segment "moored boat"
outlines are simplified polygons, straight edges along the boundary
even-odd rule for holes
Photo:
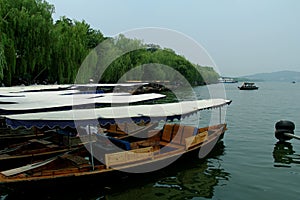
[[[64,136],[53,132],[53,135],[49,135],[47,137],[30,139],[24,142],[12,144],[1,150],[0,151],[0,170],[2,170],[10,168],[24,165],[30,163],[36,162],[53,156],[58,155],[71,150],[71,149],[75,149],[83,145],[79,137],[78,138],[74,137],[69,137],[67,142],[66,138],[69,136]]]
[[[12,144],[0,150],[0,170],[8,169],[10,167],[23,165],[27,163],[32,163],[44,159],[67,152],[78,148],[85,144],[83,141],[87,141],[85,137],[89,137],[84,132],[79,138],[79,134],[76,129],[72,129],[67,129],[47,130],[45,136],[41,138],[31,138],[26,141]],[[148,124],[141,123],[137,124],[133,123],[125,123],[123,124],[108,124],[105,128],[99,127],[94,127],[95,133],[117,138],[125,138],[131,136],[136,136],[144,133],[156,127],[157,127],[158,123],[146,123]],[[86,132],[85,128],[83,131]]]
[[[107,175],[113,172],[121,171],[127,173],[138,173],[151,172],[165,167],[174,162],[179,158],[192,152],[199,151],[199,157],[203,158],[212,150],[214,146],[223,136],[226,129],[226,124],[221,122],[221,108],[231,103],[231,100],[217,99],[202,100],[154,105],[127,106],[93,109],[84,109],[69,111],[34,113],[27,114],[6,116],[6,121],[9,126],[14,128],[21,127],[29,128],[34,127],[40,128],[45,126],[49,127],[87,127],[88,132],[85,143],[85,148],[78,149],[69,151],[61,155],[38,162],[15,168],[6,170],[0,172],[0,184],[15,186],[24,186],[24,183],[29,184],[52,183],[56,185],[67,179],[73,182],[87,178],[88,181],[91,177],[103,175]],[[220,109],[218,113],[220,120],[216,125],[200,128],[192,126],[179,124],[165,124],[163,129],[155,129],[147,131],[147,137],[127,137],[121,140],[101,134],[91,134],[91,125],[103,125],[109,123],[113,123],[112,120],[122,122],[133,121],[137,123],[140,122],[182,119],[202,110],[213,109],[216,108]]]
[[[219,83],[237,83],[238,81],[232,78],[222,77],[221,77],[218,79]]]
[[[241,90],[256,90],[259,88],[254,84],[256,83],[250,82],[245,82],[240,86],[237,87]]]
[[[112,139],[113,145],[103,146],[103,142],[99,141],[92,144],[94,153],[92,159],[90,152],[85,148],[78,149],[40,162],[0,172],[0,183],[7,186],[18,187],[23,187],[24,183],[29,184],[38,184],[45,183],[49,184],[53,183],[58,185],[60,181],[67,179],[72,182],[79,178],[96,176],[114,172],[114,171],[131,172],[139,173],[144,172],[150,172],[166,166],[170,164],[186,154],[202,149],[210,149],[222,138],[226,128],[226,124],[222,124],[215,126],[198,129],[190,126],[177,126],[173,124],[166,124],[163,130],[158,132],[153,136],[143,140],[132,142],[122,140],[117,142]],[[124,150],[113,151],[118,147]],[[124,143],[127,144],[128,149],[124,149]]]

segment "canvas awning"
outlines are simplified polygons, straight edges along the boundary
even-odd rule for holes
[[[94,83],[88,84],[76,84],[71,87],[72,88],[90,88],[103,87],[101,88],[110,87],[137,87],[145,85],[149,84],[148,83],[144,83],[142,82],[140,83],[120,83],[104,84],[100,84],[102,83],[96,84],[92,84]]]
[[[0,95],[5,95],[10,96],[10,95],[14,96],[19,95],[14,93],[18,93],[37,92],[41,92],[56,91],[60,91],[73,89],[84,88],[92,88],[103,87],[101,88],[110,87],[137,87],[149,84],[147,83],[113,83],[111,84],[74,84],[54,85],[38,85],[22,86],[4,87],[0,87]]]
[[[149,105],[123,106],[92,109],[83,109],[63,111],[33,113],[14,115],[6,116],[6,121],[7,125],[15,129],[19,127],[31,128],[36,127],[40,128],[47,127],[52,128],[59,127],[61,128],[70,127],[74,128],[79,126],[96,125],[100,124],[105,125],[109,123],[115,123],[115,121],[122,122],[138,122],[143,120],[146,121],[174,120],[175,118],[180,119],[201,110],[210,109],[224,106],[230,104],[232,100],[218,99],[209,99],[207,100],[187,101],[176,103],[155,104]]]
[[[12,114],[21,114],[25,113],[49,111],[65,110],[69,110],[75,107],[80,106],[84,108],[86,106],[93,107],[104,104],[127,104],[140,102],[158,99],[166,97],[164,95],[155,93],[135,95],[131,95],[128,93],[115,93],[93,94],[79,94],[65,95],[67,91],[57,91],[53,92],[49,92],[37,93],[38,92],[29,93],[24,97],[0,97],[0,116]]]
[[[42,91],[61,90],[65,90],[69,89],[72,85],[32,85],[30,86],[22,86],[4,87],[0,87],[0,94],[16,93],[23,92],[38,91]]]

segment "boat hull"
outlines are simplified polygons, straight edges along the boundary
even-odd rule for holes
[[[198,159],[203,159],[212,151],[215,146],[223,137],[226,129],[226,125],[223,125],[220,129],[209,135],[206,141],[187,150],[181,151],[176,151],[172,152],[166,156],[153,158],[154,159],[136,163],[128,164],[110,168],[106,168],[99,170],[98,169],[92,170],[92,169],[81,171],[78,167],[78,170],[67,174],[49,175],[32,177],[28,176],[29,177],[9,178],[5,178],[2,174],[0,177],[0,185],[13,188],[20,188],[29,187],[34,188],[39,187],[43,187],[51,185],[58,187],[59,185],[72,184],[83,184],[91,182],[92,180],[102,182],[108,179],[112,176],[116,176],[120,177],[147,173],[151,173],[158,170],[162,170],[172,164],[178,162],[181,158],[198,155]],[[157,170],[152,169],[158,167]]]
[[[249,88],[243,87],[237,87],[241,90],[257,90],[259,88],[257,87]]]

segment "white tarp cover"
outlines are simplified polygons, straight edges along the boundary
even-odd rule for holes
[[[79,87],[91,87],[89,88],[98,87],[113,87],[117,86],[128,87],[133,87],[140,86],[148,84],[149,83],[115,83],[113,84],[73,84],[53,85],[38,85],[22,86],[4,87],[0,87],[0,94],[14,93],[32,91],[36,91],[41,90],[39,91],[46,90],[61,90],[73,88],[72,89]]]
[[[63,89],[67,89],[71,87],[73,85],[32,85],[28,86],[22,86],[4,87],[0,87],[0,94],[5,94],[14,93],[30,91],[35,90],[53,90],[58,89],[56,90]]]
[[[230,104],[232,100],[218,99],[206,99],[208,100],[187,101],[176,103],[154,104],[148,105],[125,106],[100,108],[94,109],[83,109],[63,111],[51,112],[29,113],[28,114],[12,115],[6,116],[7,125],[13,128],[17,128],[21,126],[28,128],[35,126],[40,128],[46,126],[52,128],[57,126],[60,127],[76,127],[80,125],[83,126],[91,124],[96,125],[99,123],[103,125],[109,123],[113,123],[114,120],[128,120],[128,119],[136,121],[142,120],[146,121],[150,118],[153,120],[180,118],[191,114],[201,110],[219,107]]]
[[[127,104],[163,98],[166,96],[164,95],[155,93],[135,95],[131,95],[128,93],[114,93],[92,94],[84,94],[62,95],[71,91],[57,91],[53,92],[33,92],[29,93],[24,97],[0,97],[0,115],[12,114],[30,112],[36,112],[33,110],[39,110],[39,112],[43,110],[58,110],[53,108],[69,107],[83,105],[102,104]]]
[[[72,88],[83,87],[96,87],[94,88],[99,87],[117,87],[115,86],[122,87],[137,87],[149,84],[147,83],[141,83],[143,82],[139,83],[140,82],[136,83],[120,83],[104,84],[77,84],[72,86]]]

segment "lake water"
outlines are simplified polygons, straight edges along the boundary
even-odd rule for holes
[[[296,125],[295,135],[300,133],[297,128],[300,124],[300,83],[258,82],[259,89],[254,91],[241,91],[236,88],[241,83],[225,85],[226,96],[233,101],[227,110],[226,120],[228,128],[224,139],[205,160],[193,159],[186,159],[181,162],[151,175],[141,175],[129,179],[125,177],[117,181],[101,180],[97,183],[90,183],[87,188],[83,182],[79,189],[69,191],[62,188],[52,188],[41,194],[37,191],[29,192],[0,189],[0,199],[28,198],[51,199],[140,199],[222,199],[263,199],[299,199],[300,195],[299,185],[300,181],[300,141],[294,139],[286,144],[278,144],[274,134],[274,126],[277,121],[284,119],[293,121]],[[196,87],[195,92],[205,95],[206,87]]]

